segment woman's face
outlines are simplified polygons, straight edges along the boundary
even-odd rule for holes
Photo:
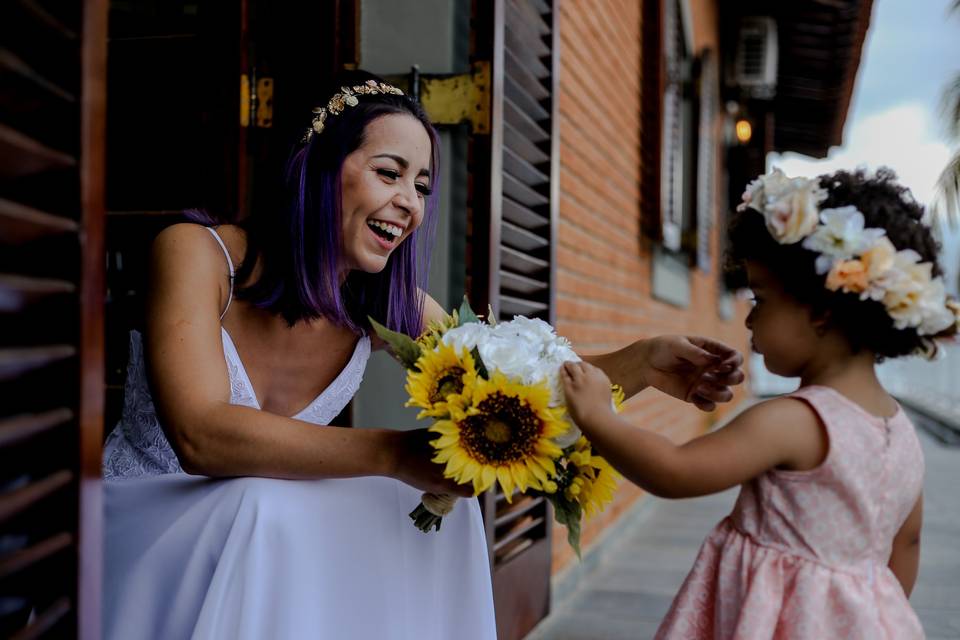
[[[390,255],[422,222],[426,196],[430,194],[432,178],[430,172],[431,140],[422,123],[412,116],[401,114],[388,114],[367,124],[363,144],[345,158],[341,171],[343,255],[345,271],[356,270],[373,273],[383,270]]]

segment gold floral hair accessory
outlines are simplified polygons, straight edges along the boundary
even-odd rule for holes
[[[398,88],[383,82],[378,82],[371,79],[362,84],[351,87],[342,86],[340,91],[332,96],[325,107],[317,107],[313,109],[313,116],[311,125],[307,129],[301,142],[306,143],[310,141],[314,134],[319,134],[323,132],[326,120],[331,115],[339,115],[347,106],[352,107],[358,104],[358,96],[379,94],[404,95],[403,91]]]
[[[934,336],[960,325],[960,305],[947,297],[942,277],[932,277],[933,262],[921,262],[921,256],[911,249],[897,250],[881,228],[866,228],[864,214],[852,205],[821,209],[820,205],[828,196],[817,179],[789,178],[776,168],[748,184],[738,210],[753,209],[763,215],[769,232],[776,242],[785,245],[802,243],[802,247],[818,254],[815,266],[818,275],[826,275],[825,286],[829,290],[857,294],[861,299],[882,302],[897,329],[914,328],[920,336]]]

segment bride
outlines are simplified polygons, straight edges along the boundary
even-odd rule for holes
[[[460,500],[438,533],[421,534],[406,516],[424,492],[470,495],[470,489],[443,478],[441,465],[432,464],[428,432],[325,427],[357,392],[370,351],[384,346],[368,332],[367,316],[412,336],[444,312],[424,291],[431,232],[436,220],[437,136],[422,108],[395,88],[362,71],[343,75],[293,152],[287,168],[285,200],[274,209],[258,211],[243,226],[174,225],[154,241],[146,334],[132,333],[123,417],[107,440],[104,457],[106,515],[104,617],[105,638],[293,639],[306,637],[493,640],[496,636],[488,558],[478,501]],[[740,355],[721,344],[699,338],[664,337],[641,341],[615,353],[589,358],[632,394],[650,384],[707,409],[730,398],[729,385],[742,381]]]

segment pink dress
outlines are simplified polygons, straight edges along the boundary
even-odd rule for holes
[[[692,569],[655,636],[657,640],[737,639],[780,639],[909,640],[925,637],[921,625],[895,576],[887,566],[894,537],[912,509],[922,489],[924,467],[922,451],[913,426],[902,410],[889,420],[873,416],[831,388],[817,386],[802,388],[790,396],[809,402],[824,423],[831,445],[824,463],[812,471],[770,471],[743,486],[734,510],[706,538]]]

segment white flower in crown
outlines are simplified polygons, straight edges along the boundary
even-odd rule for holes
[[[802,247],[820,254],[816,261],[816,270],[819,276],[829,272],[835,262],[847,260],[865,253],[885,235],[885,230],[876,228],[865,228],[865,220],[863,214],[853,206],[844,206],[839,208],[825,209],[820,212],[821,223],[811,235],[804,239]]]
[[[921,335],[935,335],[950,328],[956,321],[953,311],[946,305],[946,292],[942,277],[936,277],[927,286],[918,303],[921,310],[922,320],[917,331]]]
[[[932,262],[921,263],[919,254],[911,249],[898,251],[894,258],[894,264],[881,279],[878,284],[884,291],[883,302],[897,329],[920,326],[923,320],[923,313],[920,303],[932,279]]]

